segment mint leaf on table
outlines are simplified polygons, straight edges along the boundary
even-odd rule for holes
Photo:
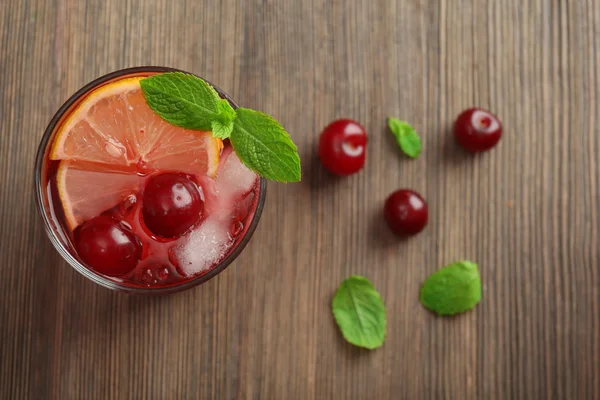
[[[205,81],[193,75],[177,72],[170,72],[151,76],[140,81],[143,94],[149,107],[162,118],[173,125],[194,130],[208,131],[212,129],[212,121],[218,119],[223,125],[227,124],[227,119],[231,120],[236,116],[228,111],[223,103],[227,101],[220,98],[214,88]],[[227,104],[232,111],[231,105]]]
[[[386,335],[386,311],[385,306],[379,294],[369,280],[360,276],[352,276],[342,282],[335,294],[332,304],[333,315],[345,339],[353,345],[369,349],[374,349],[382,345]]]
[[[481,298],[481,282],[477,264],[469,261],[462,261],[454,263],[442,268],[431,275],[424,283],[421,289],[420,296],[420,300],[424,307],[439,315],[453,315],[467,311],[471,309],[477,305]]]
[[[234,150],[244,165],[265,178],[282,182],[295,182],[300,181],[301,177],[300,161],[296,146],[280,123],[266,114],[246,108],[236,108],[236,117],[230,139]]]
[[[388,125],[398,144],[402,151],[408,156],[412,158],[417,158],[420,154],[422,150],[422,143],[420,138],[412,126],[406,122],[400,120],[396,118],[388,117]]]

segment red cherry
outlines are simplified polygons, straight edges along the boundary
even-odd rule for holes
[[[498,142],[502,135],[502,125],[499,119],[494,115],[488,111],[478,108],[472,108],[464,111],[460,114],[455,122],[454,129],[454,134],[458,143],[470,152],[484,152],[494,147]]]
[[[393,193],[387,198],[384,208],[384,216],[391,230],[396,234],[400,236],[405,235],[412,235],[418,233],[423,230],[427,223],[428,219],[428,209],[427,204],[420,194],[414,191],[407,189],[401,189]]]
[[[105,275],[118,276],[126,274],[135,268],[142,255],[142,244],[135,234],[123,224],[107,216],[98,216],[84,223],[75,233],[75,245],[77,252],[83,261],[91,268]]]
[[[160,237],[173,238],[181,235],[200,220],[205,206],[199,190],[195,183],[182,174],[164,173],[149,179],[144,191],[142,212],[144,221],[149,230]]]
[[[362,169],[365,163],[365,155],[367,140],[367,136],[365,130],[358,122],[348,119],[340,119],[329,124],[323,131],[320,136],[318,152],[322,164],[331,172],[338,175],[349,175],[357,172]]]

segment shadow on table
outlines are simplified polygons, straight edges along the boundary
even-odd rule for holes
[[[303,164],[302,169],[303,176],[302,177],[302,182],[307,182],[311,190],[318,191],[324,188],[337,185],[347,177],[334,175],[324,168],[320,160],[316,149],[311,148],[299,155]]]
[[[474,154],[467,151],[458,144],[454,137],[453,130],[453,123],[442,127],[439,137],[443,138],[443,145],[440,159],[443,166],[455,166],[473,160]]]

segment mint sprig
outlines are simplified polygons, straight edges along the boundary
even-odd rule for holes
[[[390,117],[388,119],[388,125],[400,148],[406,155],[412,158],[417,158],[420,154],[422,150],[422,143],[420,138],[414,128],[409,124],[396,118]]]
[[[332,311],[337,324],[346,340],[353,345],[369,349],[375,349],[383,344],[386,334],[386,311],[385,306],[379,294],[370,281],[362,276],[352,276],[342,282],[335,294],[332,304]]]
[[[150,108],[163,119],[173,125],[192,130],[211,131],[214,137],[222,139],[230,138],[234,150],[242,162],[249,168],[264,178],[282,182],[298,182],[301,178],[300,161],[296,146],[280,123],[266,114],[245,108],[233,109],[227,100],[221,98],[212,86],[202,79],[193,75],[177,72],[170,72],[151,76],[140,81],[143,95]]]
[[[289,135],[278,122],[269,116],[260,112],[244,108],[239,108],[235,110],[237,116],[230,139],[233,147],[240,160],[250,169],[269,179],[284,182],[296,182],[300,180],[300,161],[296,146],[292,141]]]
[[[464,312],[473,308],[480,301],[482,292],[480,277],[477,264],[469,261],[456,262],[440,269],[431,275],[424,283],[421,289],[420,296],[420,300],[423,306],[439,315],[452,315]]]
[[[213,87],[203,80],[192,75],[175,72],[154,75],[140,81],[143,94],[149,107],[162,118],[173,125],[188,129],[209,131],[212,127],[210,123],[214,120],[218,120],[224,123],[231,119],[236,113],[226,101],[221,99]]]
[[[225,139],[229,138],[233,130],[234,125],[233,120],[231,121],[222,122],[218,120],[212,120],[211,123],[211,128],[213,137],[219,138],[221,139]]]

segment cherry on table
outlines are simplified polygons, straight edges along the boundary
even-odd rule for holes
[[[163,173],[151,177],[146,185],[143,195],[142,213],[145,224],[152,233],[164,238],[172,238],[180,236],[200,220],[204,209],[204,203],[197,185],[185,175],[174,173]]]
[[[357,172],[362,169],[365,163],[365,156],[367,140],[367,136],[364,128],[358,122],[348,119],[339,119],[329,124],[322,132],[319,141],[318,153],[322,164],[331,172],[338,175],[349,175]]]
[[[455,121],[454,128],[454,135],[459,144],[467,150],[471,152],[483,152],[491,149],[498,143],[502,135],[502,125],[499,119],[495,115],[490,112],[480,108],[471,108],[462,112]]]
[[[421,195],[414,191],[409,189],[400,189],[391,194],[386,200],[384,208],[384,216],[390,229],[397,235],[401,236],[408,235],[413,235],[423,230],[427,223],[428,219],[428,209],[427,204]]]
[[[142,244],[135,234],[125,225],[108,216],[98,216],[84,223],[75,233],[75,245],[77,252],[86,265],[96,271],[109,276],[118,276],[126,274],[135,268],[142,255]]]

